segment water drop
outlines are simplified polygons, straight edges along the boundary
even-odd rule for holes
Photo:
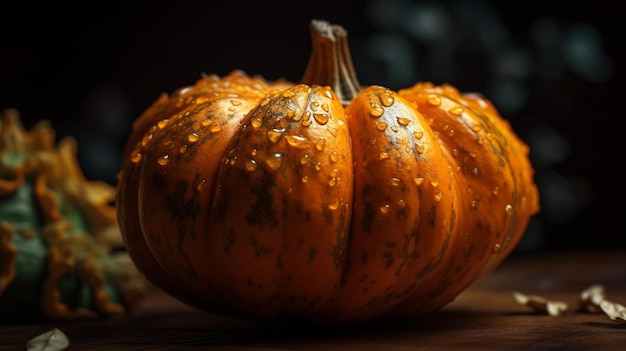
[[[464,109],[461,107],[455,107],[449,110],[449,111],[452,115],[459,116],[464,112]]]
[[[423,137],[423,132],[421,131],[418,131],[414,132],[414,134],[415,138],[420,139]]]
[[[329,156],[331,162],[333,162],[333,163],[338,161],[338,155],[337,151],[333,151]]]
[[[141,144],[142,146],[146,146],[153,138],[153,134],[151,133],[144,135],[144,137],[142,139]]]
[[[253,148],[251,151],[251,155],[254,156],[256,156],[258,152],[256,148]]]
[[[310,158],[309,155],[306,154],[304,155],[300,158],[300,164],[303,165],[304,165],[308,163]]]
[[[474,167],[472,170],[473,175],[478,175],[479,171],[477,167]]]
[[[290,145],[297,148],[303,148],[307,146],[307,142],[306,144],[307,139],[305,137],[297,135],[289,135],[285,137],[287,138],[286,139],[289,145]]]
[[[513,208],[514,207],[510,204],[507,204],[505,207],[505,213],[508,215],[512,215],[514,211]]]
[[[424,179],[423,177],[416,177],[413,179],[417,186],[421,185],[423,183]]]
[[[140,152],[136,151],[134,151],[130,159],[132,163],[136,163],[140,162],[142,158],[142,154]]]
[[[394,104],[394,99],[392,95],[388,93],[385,93],[383,97],[381,99],[381,104],[382,102],[383,106],[388,107]]]
[[[394,187],[400,186],[401,182],[401,180],[399,178],[393,177],[390,182],[392,186],[396,186]]]
[[[433,106],[437,106],[441,105],[441,99],[439,96],[432,94],[428,96],[427,100],[429,104]]]
[[[251,159],[247,161],[245,166],[246,170],[251,171],[252,171],[256,170],[257,166],[257,165],[256,161]]]
[[[321,106],[322,110],[326,112],[329,112],[329,105],[327,103],[323,103]]]
[[[409,118],[403,117],[397,117],[397,120],[399,124],[403,126],[407,126],[410,122],[411,120]]]
[[[211,132],[215,133],[221,131],[222,127],[218,124],[214,124],[216,125],[213,125],[210,129]]]
[[[286,114],[287,118],[289,118],[295,121],[300,120],[298,119],[302,117],[301,116],[297,116],[296,118],[295,111],[291,109],[287,109]]]
[[[390,205],[388,204],[386,204],[382,206],[379,209],[379,211],[383,214],[387,214],[390,210]]]
[[[379,156],[379,158],[380,160],[387,159],[391,156],[386,152],[381,152]]]
[[[372,105],[370,108],[369,112],[371,116],[377,118],[383,115],[384,111],[383,107],[382,107],[379,105]]]
[[[331,204],[328,204],[327,208],[330,210],[335,210],[339,208],[339,201],[337,201]]]
[[[191,132],[193,133],[189,133],[187,137],[188,141],[194,143],[192,142],[197,142],[199,139],[199,135],[195,132]]]
[[[377,122],[376,123],[376,128],[380,131],[382,131],[386,130],[387,126],[387,123],[383,121],[379,121]]]
[[[303,119],[301,123],[303,126],[307,127],[311,125],[312,123],[312,121],[308,119]]]
[[[169,122],[169,119],[164,119],[162,120],[157,123],[157,127],[160,129],[164,128]]]
[[[285,129],[270,129],[267,133],[268,138],[271,142],[276,143],[280,140],[284,133]]]
[[[475,158],[478,154],[478,151],[475,149],[471,149],[469,153],[471,157]]]
[[[417,146],[416,144],[416,150],[418,154],[422,154],[424,152],[425,148],[426,147],[422,144],[418,144]]]
[[[433,187],[437,187],[439,183],[440,182],[436,179],[434,180],[433,180],[430,182]]]
[[[209,119],[206,119],[201,122],[201,125],[205,127],[210,126],[213,122],[213,121]]]
[[[329,116],[326,114],[322,114],[317,113],[313,114],[314,119],[320,124],[323,125],[327,124],[329,120]]]
[[[295,97],[295,95],[292,91],[288,90],[284,90],[282,93],[282,97],[287,98],[291,98]]]
[[[163,166],[168,164],[169,162],[169,155],[165,154],[166,155],[162,155],[157,161],[158,164]]]
[[[318,151],[322,151],[325,148],[326,140],[322,138],[316,142],[315,147]]]
[[[179,151],[181,154],[186,152],[188,147],[188,146],[184,144],[180,146]]]
[[[237,100],[230,100],[230,102],[233,106],[237,106],[241,105],[241,101]]]
[[[494,196],[495,195],[498,195],[499,191],[499,186],[495,186],[492,192]]]
[[[280,168],[282,164],[283,159],[283,155],[280,153],[276,153],[272,155],[266,160],[267,167],[268,166],[271,170],[276,170]]]
[[[499,253],[501,250],[501,245],[499,244],[495,244],[493,248],[492,253],[495,254]]]
[[[440,191],[436,191],[434,195],[434,199],[436,202],[440,202],[442,199],[442,192]]]
[[[253,128],[257,128],[261,127],[263,123],[261,119],[259,118],[252,118],[251,121],[251,126],[252,124]]]
[[[400,209],[402,209],[406,207],[406,201],[402,199],[401,199],[397,201],[397,204]]]
[[[320,104],[316,101],[312,101],[310,104],[311,109],[314,109],[318,107],[319,105]]]
[[[197,104],[201,104],[209,100],[210,99],[206,96],[198,96],[197,98],[196,96],[195,103]]]
[[[330,89],[324,89],[322,93],[325,94],[323,95],[330,99],[333,99],[333,95]]]
[[[307,177],[306,175],[302,177],[301,180],[303,183],[309,182],[307,181],[309,180],[308,175]]]
[[[481,130],[481,126],[479,124],[475,124],[471,126],[471,130],[475,132],[479,132]]]

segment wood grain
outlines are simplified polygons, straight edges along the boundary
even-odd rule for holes
[[[56,326],[70,338],[70,350],[332,350],[609,350],[626,350],[626,321],[613,321],[601,313],[584,313],[577,310],[580,291],[593,284],[604,284],[607,299],[626,305],[626,251],[592,251],[530,254],[516,253],[492,274],[479,280],[443,310],[408,321],[393,323],[378,323],[340,328],[326,328],[289,324],[279,325],[209,314],[191,309],[158,291],[148,297],[134,314],[121,319],[99,320],[80,322],[25,325],[0,325],[0,350],[24,350],[27,340]],[[559,317],[537,313],[515,302],[512,296],[513,290],[568,302],[571,311]]]

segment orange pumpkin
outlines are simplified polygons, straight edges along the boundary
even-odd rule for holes
[[[345,324],[380,318],[403,318],[440,310],[480,276],[493,270],[514,248],[525,231],[529,218],[540,209],[527,147],[489,101],[480,96],[460,94],[453,86],[422,83],[397,91],[379,86],[361,87],[355,77],[344,28],[317,20],[311,22],[312,55],[301,83],[271,82],[236,71],[223,77],[207,76],[169,96],[164,94],[134,122],[118,179],[117,208],[123,236],[132,259],[150,281],[175,297],[197,308],[219,313],[274,320],[293,319],[317,323]]]

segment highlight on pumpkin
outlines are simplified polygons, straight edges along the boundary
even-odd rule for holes
[[[3,112],[0,123],[0,320],[15,322],[60,321],[121,315],[134,308],[147,292],[148,284],[124,251],[113,201],[115,188],[107,183],[85,179],[76,160],[76,142],[70,137],[55,145],[55,132],[47,121],[41,121],[30,130],[24,130],[16,110],[10,109]]]
[[[382,86],[361,86],[354,71],[344,28],[316,19],[311,22],[312,54],[301,82],[271,81],[236,70],[222,78],[211,74],[170,94],[163,94],[136,119],[124,153],[116,194],[117,212],[127,250],[140,271],[157,286],[187,304],[206,311],[271,320],[299,320],[324,324],[348,324],[379,318],[407,318],[439,310],[481,276],[492,271],[512,252],[524,233],[530,218],[540,209],[527,146],[485,96],[462,93],[452,86],[419,82],[398,92]]]

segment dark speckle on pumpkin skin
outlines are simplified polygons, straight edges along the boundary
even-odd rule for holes
[[[316,256],[318,252],[316,248],[312,246],[309,250],[308,252],[307,259],[307,263],[309,263],[313,261]]]
[[[165,208],[170,215],[171,219],[181,222],[190,219],[195,220],[198,215],[201,211],[202,207],[199,202],[199,193],[194,190],[201,181],[199,174],[195,174],[193,181],[193,186],[189,186],[189,182],[185,179],[180,179],[177,181],[175,191],[165,197]]]
[[[271,228],[278,225],[277,214],[274,205],[274,195],[272,190],[275,186],[275,175],[265,172],[264,172],[259,180],[253,184],[250,190],[253,194],[257,195],[257,200],[251,207],[246,217],[246,219],[250,225],[255,225],[261,227],[267,225]]]

